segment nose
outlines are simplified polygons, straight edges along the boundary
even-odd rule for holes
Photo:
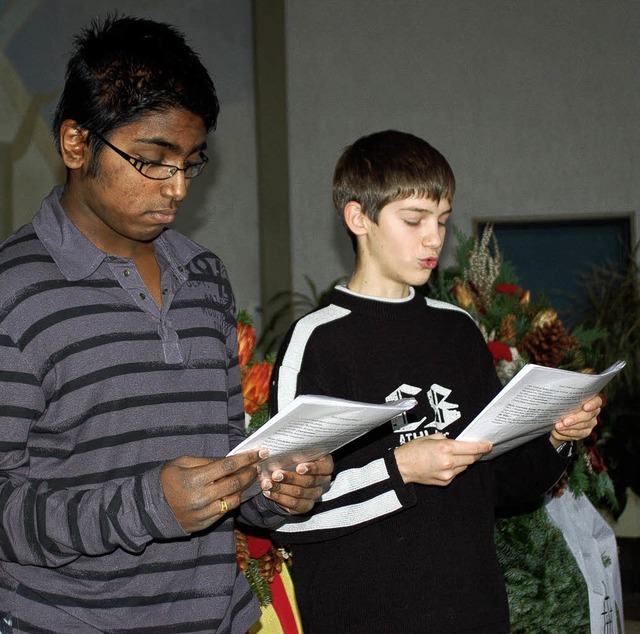
[[[441,225],[436,222],[434,223],[428,223],[422,238],[422,242],[423,246],[435,249],[442,247],[444,237]]]
[[[179,170],[172,176],[168,179],[162,181],[163,185],[162,190],[163,195],[176,201],[181,201],[186,197],[188,186],[188,179],[185,179],[184,172]]]

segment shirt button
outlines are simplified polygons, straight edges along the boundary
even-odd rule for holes
[[[145,300],[146,298],[146,297],[145,293],[140,293],[139,295],[142,300]]]
[[[123,276],[125,277],[129,277],[131,273],[132,272],[128,269],[125,269],[123,272]]]
[[[166,288],[162,290],[162,294],[165,295],[168,293],[168,288],[167,290]]]

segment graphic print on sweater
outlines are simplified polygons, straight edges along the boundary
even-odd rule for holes
[[[438,433],[447,435],[446,428],[461,417],[458,404],[447,400],[452,391],[435,383],[431,385],[427,395],[429,403],[434,412],[434,420],[427,422],[426,416],[419,419],[410,411],[398,415],[391,421],[394,433],[399,435],[398,446],[422,436]],[[403,384],[386,397],[387,402],[393,401],[408,397],[414,397],[423,390],[420,388],[406,384]]]

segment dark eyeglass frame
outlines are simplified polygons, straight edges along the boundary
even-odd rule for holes
[[[210,159],[201,151],[199,155],[201,162],[189,165],[183,168],[173,165],[138,159],[128,154],[111,143],[98,132],[92,132],[98,139],[132,165],[140,174],[149,179],[154,180],[166,180],[174,176],[177,172],[182,171],[186,179],[191,179],[200,175]],[[167,169],[167,176],[150,176],[142,170],[148,169],[151,167],[162,167]]]

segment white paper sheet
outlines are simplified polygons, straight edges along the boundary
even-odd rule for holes
[[[538,436],[551,431],[555,422],[600,392],[611,379],[622,370],[626,363],[619,360],[599,375],[588,374],[530,364],[525,365],[520,371],[467,427],[457,438],[470,441],[485,440],[493,442],[493,450],[483,459],[490,459],[508,451]]]
[[[228,455],[233,455],[250,449],[265,448],[269,451],[269,457],[261,466],[264,473],[270,473],[277,469],[289,469],[302,462],[311,462],[334,451],[383,423],[413,408],[417,401],[412,398],[407,398],[380,404],[358,402],[324,396],[300,395],[255,432],[231,451]],[[259,488],[252,487],[248,494],[243,494],[244,499],[258,492]]]

